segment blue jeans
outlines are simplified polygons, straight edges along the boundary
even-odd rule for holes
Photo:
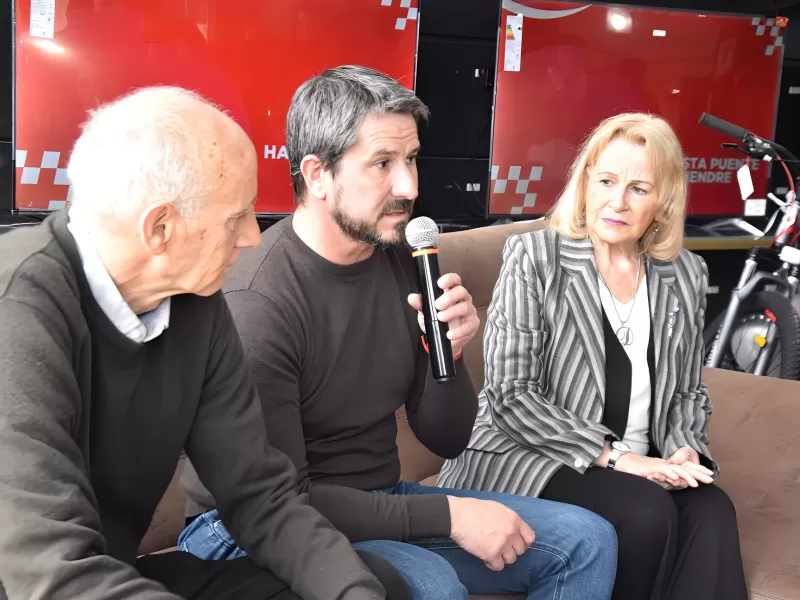
[[[523,593],[530,600],[606,600],[610,597],[616,573],[617,541],[614,529],[607,521],[587,510],[571,505],[541,499],[491,492],[446,489],[411,483],[399,483],[396,487],[376,492],[395,494],[443,494],[497,501],[518,513],[534,530],[536,538],[529,550],[499,572],[491,571],[481,560],[465,551],[449,539],[426,540],[410,543],[382,540],[358,542],[353,547],[379,554],[392,563],[409,584],[414,600],[466,600],[470,594]],[[236,544],[214,510],[201,515],[182,532],[178,544],[180,549],[206,559],[232,559],[246,554]]]

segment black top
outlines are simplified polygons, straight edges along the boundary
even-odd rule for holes
[[[42,224],[2,236],[0,246],[0,470],[0,579],[9,597],[172,599],[160,585],[141,578],[133,567],[140,542],[176,468],[182,447],[216,497],[225,522],[254,561],[290,583],[303,598],[377,598],[383,589],[352,551],[348,542],[294,492],[292,463],[281,453],[265,445],[264,421],[233,322],[221,292],[206,298],[189,294],[172,297],[170,325],[158,338],[141,345],[120,334],[95,302],[83,272],[80,257],[62,211]]]
[[[270,442],[288,454],[299,470],[299,489],[309,493],[311,503],[352,540],[377,539],[405,540],[450,535],[449,509],[445,495],[394,496],[368,491],[395,486],[400,478],[395,411],[405,405],[411,427],[423,445],[442,457],[455,457],[465,450],[477,410],[477,395],[463,360],[458,360],[456,380],[442,385],[429,377],[429,356],[424,352],[416,313],[405,300],[417,287],[413,262],[407,249],[377,249],[368,259],[353,265],[337,265],[322,258],[301,241],[292,228],[290,217],[264,232],[261,248],[246,252],[229,275],[225,289],[263,405]],[[214,505],[214,501],[190,473],[183,480],[191,501],[186,510],[190,516]]]

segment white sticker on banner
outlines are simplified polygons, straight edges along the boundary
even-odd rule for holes
[[[54,35],[54,24],[55,0],[31,0],[31,11],[29,36],[34,37],[53,39]]]
[[[504,71],[520,71],[522,39],[523,14],[517,15],[509,15],[507,19],[505,33],[505,48]]]
[[[745,216],[750,216],[754,217],[761,216],[765,216],[766,212],[767,200],[765,199],[746,199],[745,202]]]
[[[746,164],[737,170],[737,177],[741,193],[742,200],[746,200],[754,191],[754,187],[751,176],[749,166]]]

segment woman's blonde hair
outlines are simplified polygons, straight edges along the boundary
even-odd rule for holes
[[[622,139],[645,147],[654,172],[656,189],[659,196],[659,204],[654,224],[648,228],[641,240],[643,251],[655,259],[670,261],[678,255],[683,244],[684,224],[686,204],[686,182],[683,151],[675,133],[667,122],[656,116],[640,113],[625,113],[606,119],[587,137],[569,170],[569,178],[561,194],[548,214],[549,226],[566,236],[575,239],[585,238],[588,234],[586,223],[586,193],[588,181],[588,171],[611,142]]]

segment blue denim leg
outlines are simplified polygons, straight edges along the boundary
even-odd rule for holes
[[[369,551],[382,556],[392,564],[411,587],[413,600],[467,600],[468,596],[466,589],[448,562],[438,555],[415,545],[395,541],[378,540],[355,543],[354,548]],[[209,560],[228,560],[246,555],[244,551],[236,546],[234,541],[220,520],[216,509],[199,516],[181,533],[178,542],[179,549]]]
[[[187,527],[181,533],[178,540],[178,550],[188,552],[202,559],[211,560],[229,560],[245,556],[247,555],[242,549],[238,547],[232,537],[219,518],[218,511],[214,509],[200,515]]]
[[[468,592],[453,568],[447,560],[436,554],[413,544],[383,540],[359,542],[353,545],[356,549],[368,551],[381,556],[390,562],[405,580],[410,585],[412,600],[468,600]]]
[[[534,529],[536,539],[530,549],[513,563],[497,573],[486,567],[481,560],[464,551],[450,540],[433,540],[418,544],[436,553],[448,561],[471,594],[526,593],[528,600],[605,600],[610,598],[616,572],[617,542],[614,528],[605,520],[589,511],[572,505],[534,498],[490,492],[445,489],[414,484],[403,484],[394,489],[394,493],[417,494],[431,493],[498,501],[516,512]]]

